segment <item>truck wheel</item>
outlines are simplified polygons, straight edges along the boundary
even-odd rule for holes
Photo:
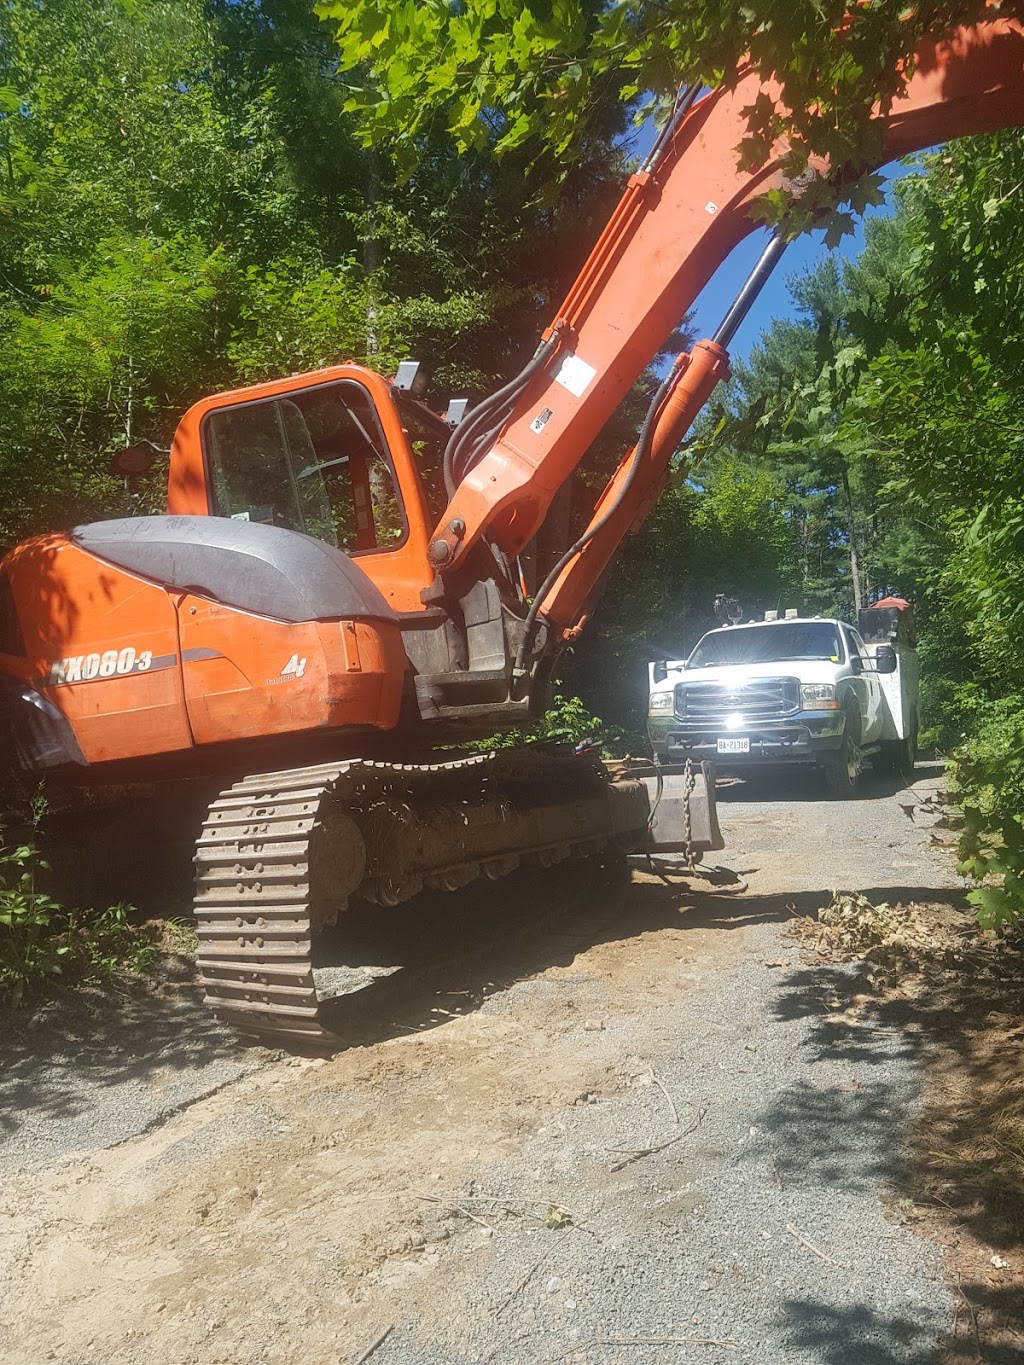
[[[904,740],[887,741],[882,744],[880,751],[872,761],[872,765],[878,772],[888,776],[900,776],[908,780],[914,775],[917,751],[917,720],[915,715],[912,719],[910,734]]]
[[[896,745],[896,765],[901,775],[908,780],[912,778],[915,768],[917,753],[918,727],[918,721],[916,712],[911,721],[908,737]]]
[[[849,735],[845,733],[840,749],[826,758],[823,763],[826,790],[828,795],[835,799],[847,798],[853,795],[856,789],[858,772],[858,761],[856,747]]]

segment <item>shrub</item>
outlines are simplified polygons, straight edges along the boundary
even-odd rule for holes
[[[972,736],[957,750],[952,772],[953,790],[963,808],[965,823],[960,840],[960,870],[977,884],[967,897],[977,908],[978,920],[983,928],[1024,929],[1024,697],[1012,694],[997,701],[973,702]]]
[[[17,1006],[28,995],[39,993],[62,973],[63,960],[70,952],[70,946],[59,938],[55,930],[61,909],[48,895],[36,889],[36,873],[41,863],[36,849],[31,843],[0,849],[0,1000],[5,998]]]
[[[575,744],[591,744],[600,749],[607,758],[638,750],[647,751],[649,746],[645,737],[611,727],[599,717],[591,713],[579,696],[567,696],[557,692],[551,697],[551,707],[525,731],[515,731],[499,733],[484,740],[471,742],[465,747],[484,753],[497,749],[510,748],[530,741],[553,741]]]
[[[47,867],[34,842],[0,847],[0,1002],[16,1006],[53,995],[63,987],[85,983],[108,984],[124,972],[142,973],[153,969],[160,951],[151,938],[130,921],[130,907],[122,903],[99,911],[66,911],[38,885],[39,875]]]

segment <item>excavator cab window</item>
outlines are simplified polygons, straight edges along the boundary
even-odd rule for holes
[[[444,486],[443,475],[444,452],[452,431],[432,410],[400,391],[395,390],[396,404],[418,474],[425,502],[433,524],[438,523],[443,515],[449,499]]]
[[[359,383],[343,380],[277,397],[215,410],[203,422],[202,439],[216,515],[271,524],[303,532],[353,554],[393,548],[405,540],[407,525],[391,458],[371,397]]]

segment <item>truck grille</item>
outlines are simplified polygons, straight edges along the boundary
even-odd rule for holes
[[[769,720],[787,717],[800,709],[800,684],[797,678],[782,677],[757,679],[744,684],[728,685],[717,682],[688,682],[677,685],[675,692],[675,715],[678,720],[704,723],[716,721],[738,711],[748,720]]]

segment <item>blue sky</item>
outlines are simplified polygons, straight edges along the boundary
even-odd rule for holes
[[[824,258],[827,249],[823,245],[824,231],[804,235],[792,242],[739,329],[729,351],[734,359],[743,359],[774,319],[795,316],[786,282],[793,275],[801,275]],[[696,339],[711,337],[769,239],[767,230],[759,229],[738,246],[698,297],[695,310]],[[888,190],[891,184],[908,173],[913,167],[896,161],[880,171],[886,178],[887,204],[870,210],[858,221],[855,233],[845,238],[835,250],[841,259],[855,259],[864,245],[864,223],[868,218],[892,213],[894,200]]]

